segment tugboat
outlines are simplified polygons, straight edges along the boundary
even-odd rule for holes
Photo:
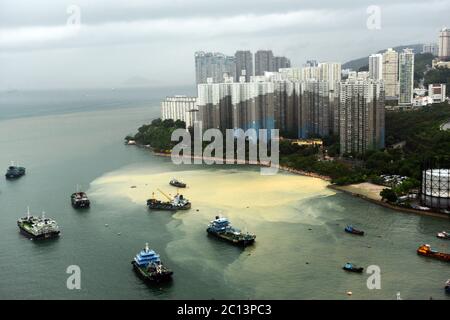
[[[183,195],[177,193],[173,198],[170,197],[158,189],[158,191],[162,193],[169,201],[165,202],[158,200],[154,197],[154,193],[152,198],[147,200],[147,205],[149,209],[156,210],[166,210],[170,211],[183,210],[187,210],[191,208],[191,204],[188,199],[184,198]]]
[[[77,192],[73,193],[71,196],[71,203],[73,207],[77,209],[80,208],[89,208],[90,206],[90,201],[87,196],[85,192],[82,192],[78,191],[78,185],[77,187]]]
[[[362,236],[364,235],[364,231],[359,230],[355,229],[352,225],[349,225],[345,227],[345,232],[353,234]]]
[[[420,255],[434,258],[440,260],[448,262],[450,262],[450,254],[446,253],[439,252],[435,250],[432,249],[430,245],[426,244],[422,245],[417,249],[417,254]]]
[[[52,238],[58,236],[60,232],[59,228],[55,220],[45,218],[45,213],[43,212],[41,217],[37,217],[31,216],[28,208],[26,217],[20,218],[17,222],[18,226],[23,234],[30,236],[34,239],[43,239]]]
[[[228,219],[224,217],[215,216],[215,220],[211,221],[206,230],[210,234],[238,245],[242,245],[244,246],[253,244],[257,235],[247,233],[243,233],[239,230],[232,227]]]
[[[346,271],[358,273],[362,273],[364,269],[365,268],[360,267],[356,267],[358,266],[351,264],[353,263],[346,263],[343,267],[344,270]]]
[[[137,254],[132,262],[131,262],[133,266],[135,271],[146,280],[151,281],[158,282],[170,280],[173,273],[170,269],[166,268],[162,263],[158,254],[153,250],[149,249],[148,243],[146,243],[145,248],[141,252]]]
[[[445,284],[445,292],[450,294],[450,279],[448,279]]]
[[[438,238],[450,240],[450,233],[446,232],[447,231],[444,231],[437,233],[437,236]]]
[[[171,180],[170,180],[169,184],[175,187],[180,188],[186,188],[186,184],[174,178]]]
[[[6,179],[16,179],[22,177],[24,174],[25,176],[26,169],[23,167],[15,166],[12,162],[11,166],[9,166],[5,175]]]

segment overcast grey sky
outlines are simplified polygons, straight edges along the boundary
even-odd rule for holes
[[[295,66],[300,66],[308,59],[345,62],[391,46],[437,41],[438,30],[445,26],[450,26],[450,0],[380,0],[376,1],[356,0],[194,0],[28,0],[0,0],[0,89],[16,89],[118,87],[125,85],[144,84],[150,86],[187,85],[195,83],[194,62],[194,52],[198,50],[217,51],[232,55],[238,49],[272,49],[276,55],[287,55]],[[367,8],[372,5],[380,6],[381,29],[367,29]],[[76,5],[80,10],[80,28],[66,25],[70,14],[66,12],[70,5]]]

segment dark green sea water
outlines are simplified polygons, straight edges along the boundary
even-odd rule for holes
[[[18,181],[0,180],[0,298],[17,299],[234,299],[395,299],[398,291],[403,299],[450,299],[444,293],[443,284],[450,276],[450,264],[417,256],[415,250],[420,243],[429,243],[438,250],[450,252],[450,243],[435,238],[436,231],[450,230],[450,222],[442,219],[400,213],[327,189],[324,183],[315,179],[280,173],[276,178],[259,176],[258,168],[235,166],[174,166],[169,159],[152,156],[147,150],[123,145],[123,137],[145,122],[159,116],[158,100],[164,95],[142,90],[119,91],[112,92],[66,93],[45,92],[0,94],[0,168],[6,169],[12,159],[27,167],[27,175]],[[163,260],[175,272],[173,283],[151,287],[143,282],[133,272],[130,262],[146,241],[160,253]],[[144,198],[157,188],[170,192],[167,178],[181,176],[191,187],[185,191],[193,203],[193,210],[174,214],[163,212],[147,212]],[[218,213],[229,216],[233,223],[257,234],[256,246],[243,250],[205,236],[206,223]],[[25,213],[27,205],[35,215],[45,209],[47,216],[57,219],[62,231],[60,239],[41,242],[31,241],[18,232],[16,220]],[[340,268],[348,260],[364,266],[377,265],[381,268],[381,290],[369,290],[366,286],[367,274],[348,274]],[[69,197],[79,183],[91,196],[92,208],[84,212],[74,211],[70,205]],[[77,264],[81,269],[81,290],[68,290],[66,286],[66,268]],[[343,229],[350,222],[365,230],[367,235],[361,238],[345,234]],[[347,290],[354,292],[351,297],[346,295]]]

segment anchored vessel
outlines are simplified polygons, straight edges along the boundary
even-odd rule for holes
[[[439,232],[437,235],[438,238],[450,240],[450,233],[445,231],[441,231],[443,232]]]
[[[176,187],[181,188],[185,188],[186,186],[186,184],[174,178],[171,180],[170,180],[169,184]]]
[[[60,231],[56,221],[45,217],[45,213],[43,212],[41,217],[35,217],[30,215],[30,212],[28,208],[27,212],[27,216],[19,219],[17,222],[19,228],[21,232],[28,236],[30,236],[34,239],[43,239],[55,237],[59,235]]]
[[[364,268],[360,267],[358,267],[355,265],[351,263],[346,263],[343,267],[344,270],[352,272],[361,273],[362,273]]]
[[[446,253],[439,252],[435,250],[432,249],[430,245],[426,244],[422,245],[417,249],[417,254],[424,256],[430,257],[441,260],[445,261],[450,262],[450,254]]]
[[[188,199],[184,198],[182,194],[177,194],[172,198],[167,195],[160,190],[158,189],[169,201],[164,202],[164,201],[157,200],[154,196],[154,193],[152,198],[147,200],[147,205],[149,209],[158,210],[167,210],[171,211],[182,210],[186,210],[191,208],[191,204]]]
[[[87,196],[85,192],[76,192],[71,195],[71,203],[74,208],[89,208],[90,206],[90,201]]]
[[[173,272],[162,264],[160,257],[154,250],[149,249],[148,243],[146,243],[145,248],[137,254],[132,262],[131,262],[136,272],[145,279],[151,281],[159,282],[164,281],[171,279]]]
[[[450,294],[450,279],[448,279],[445,284],[445,292]]]
[[[246,246],[254,243],[256,235],[247,233],[243,233],[239,230],[232,227],[228,219],[223,217],[216,216],[215,220],[211,221],[206,230],[209,234],[213,235],[231,242],[237,244]]]
[[[362,236],[364,235],[364,231],[359,230],[355,229],[352,225],[349,225],[345,227],[345,231],[349,233]]]
[[[9,179],[14,179],[19,178],[25,174],[26,169],[23,167],[16,166],[12,164],[13,165],[9,166],[5,175],[6,178]]]

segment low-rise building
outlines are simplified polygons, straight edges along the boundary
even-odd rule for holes
[[[433,104],[434,103],[440,103],[446,101],[446,84],[430,84],[428,90],[428,95],[431,99]]]

